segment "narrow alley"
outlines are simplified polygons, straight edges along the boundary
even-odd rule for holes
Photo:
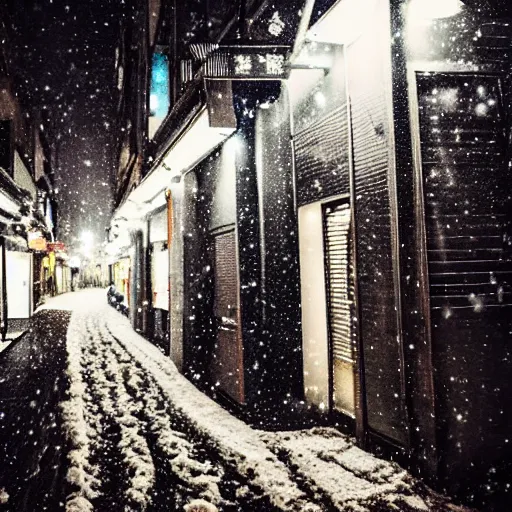
[[[94,289],[58,296],[35,314],[30,333],[2,355],[2,368],[9,370],[2,382],[2,389],[23,390],[25,398],[1,395],[2,454],[7,464],[2,464],[1,510],[28,511],[38,509],[80,511],[96,510],[179,511],[328,511],[343,510],[376,511],[393,509],[410,512],[427,510],[446,511],[464,510],[424,486],[395,464],[377,459],[355,447],[353,440],[330,428],[271,433],[255,430],[233,416],[199,391],[178,373],[173,363],[156,348],[133,331],[127,319],[107,305],[105,291]],[[50,327],[52,338],[40,334]],[[11,405],[13,397],[18,399],[16,408]]]
[[[5,0],[0,3],[0,512],[511,512],[512,499],[512,203],[512,0]]]

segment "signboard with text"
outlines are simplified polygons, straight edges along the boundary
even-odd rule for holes
[[[57,241],[55,242],[51,242],[47,244],[48,251],[50,251],[57,252],[55,251],[65,252],[65,246],[63,242]]]
[[[257,79],[262,80],[269,79],[274,80],[287,78],[288,72],[287,60],[291,49],[287,46],[232,45],[220,47],[209,55],[204,65],[204,74],[206,78],[215,79]]]
[[[29,249],[37,251],[47,251],[47,243],[45,239],[40,231],[30,231],[27,235],[28,241],[28,245]]]

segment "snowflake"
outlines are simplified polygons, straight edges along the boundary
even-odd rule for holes
[[[270,34],[276,37],[281,35],[284,29],[285,25],[285,24],[281,19],[279,14],[276,10],[272,16],[270,20],[268,30]]]

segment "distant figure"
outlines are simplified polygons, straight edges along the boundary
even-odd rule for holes
[[[115,286],[113,282],[111,282],[107,289],[107,299],[109,304],[112,305],[113,305],[113,301],[115,297],[116,291],[116,290]]]
[[[124,303],[124,295],[116,291],[116,286],[112,282],[107,289],[107,300],[109,305],[110,305],[123,314],[128,316],[128,309]]]

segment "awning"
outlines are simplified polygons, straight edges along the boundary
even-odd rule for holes
[[[192,168],[209,154],[212,150],[223,142],[234,132],[234,128],[224,128],[210,127],[208,111],[204,107],[190,125],[187,131],[185,132],[172,143],[157,164],[135,189],[131,192],[126,200],[118,209],[114,218],[137,219],[141,219],[153,210],[165,202],[164,192],[171,184],[174,179],[178,179],[183,173]]]

